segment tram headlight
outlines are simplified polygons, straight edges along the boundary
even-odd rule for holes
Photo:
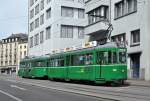
[[[113,72],[116,72],[117,70],[118,69],[113,69]]]

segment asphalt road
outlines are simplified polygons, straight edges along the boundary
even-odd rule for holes
[[[1,90],[18,98],[22,100],[16,100],[19,101],[34,101],[38,100],[39,101],[43,100],[44,101],[113,101],[115,100],[109,100],[112,99],[123,101],[150,101],[150,87],[138,86],[128,85],[120,87],[97,86],[92,85],[80,84],[75,83],[57,82],[48,80],[28,79],[20,78],[16,76],[8,75],[0,75],[0,90]],[[1,98],[5,99],[1,101],[9,101],[8,98],[13,99],[8,95],[0,91],[0,100]],[[12,101],[14,100],[9,100]]]
[[[107,101],[107,99],[103,99],[89,96],[83,95],[72,93],[60,91],[46,88],[42,87],[34,86],[32,85],[15,82],[11,82],[11,81],[5,79],[5,81],[3,76],[3,79],[0,79],[0,101]]]

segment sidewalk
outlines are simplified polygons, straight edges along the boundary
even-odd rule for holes
[[[150,87],[150,81],[140,80],[134,80],[128,79],[130,80],[125,81],[131,85],[136,86],[137,86]]]

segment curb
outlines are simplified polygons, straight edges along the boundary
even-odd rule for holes
[[[145,87],[150,87],[150,86],[150,82],[140,81],[141,82],[145,83],[149,83],[149,84],[144,84],[140,83],[140,85],[138,81],[136,82],[137,81],[131,82],[133,81],[126,81],[126,83],[132,86],[136,86]]]

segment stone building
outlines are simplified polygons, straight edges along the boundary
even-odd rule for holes
[[[13,34],[8,37],[4,39],[3,38],[0,44],[0,67],[1,73],[7,73],[9,74],[13,72],[17,72],[18,71],[20,59],[25,58],[23,57],[27,56],[27,48],[28,38],[27,34],[20,33],[18,34]]]

